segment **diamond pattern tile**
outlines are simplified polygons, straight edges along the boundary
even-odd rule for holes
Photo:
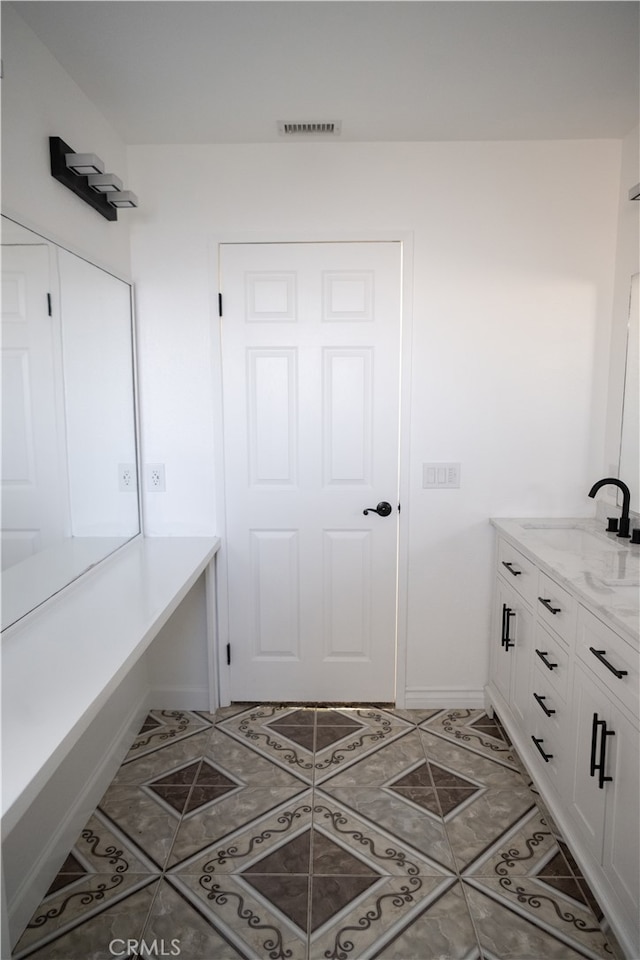
[[[116,938],[178,945],[180,960],[428,960],[555,960],[615,958],[598,919],[602,915],[576,864],[541,805],[499,721],[480,710],[393,710],[377,706],[325,707],[252,704],[227,707],[215,717],[194,711],[151,711],[113,781],[14,948],[12,960],[84,960],[108,957],[108,944]]]
[[[259,874],[247,877],[248,883],[263,896],[273,906],[293,922],[303,933],[307,933],[309,908],[309,875],[271,875]]]
[[[311,843],[311,832],[309,829],[300,835],[292,839],[244,869],[243,874],[251,873],[268,874],[308,874],[310,869]]]
[[[354,875],[346,877],[330,876],[313,876],[312,881],[311,930],[313,933],[337,914],[343,911],[373,885],[378,878]]]

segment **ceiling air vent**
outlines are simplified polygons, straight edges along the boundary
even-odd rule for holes
[[[281,136],[339,136],[341,133],[341,121],[311,122],[298,122],[278,121],[278,131]]]

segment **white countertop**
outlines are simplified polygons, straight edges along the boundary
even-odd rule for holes
[[[132,537],[71,537],[60,541],[50,548],[40,551],[21,562],[2,571],[2,585],[1,626],[3,631],[57,593],[128,542]]]
[[[1,644],[2,666],[2,824],[5,834],[12,828],[67,753],[78,740],[107,699],[142,654],[215,555],[220,545],[219,538],[144,538],[140,536],[3,634]]]
[[[591,519],[544,519],[540,518],[504,519],[491,519],[494,527],[561,585],[566,587],[597,616],[605,620],[637,647],[639,639],[640,603],[640,545],[632,545],[629,540],[618,539],[615,533],[607,533],[601,520]]]

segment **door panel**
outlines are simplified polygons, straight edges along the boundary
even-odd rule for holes
[[[368,660],[370,653],[371,629],[371,535],[369,531],[338,530],[324,530],[324,640],[325,660],[347,658]]]
[[[4,569],[59,541],[67,532],[66,488],[64,480],[63,429],[58,420],[59,399],[56,390],[57,363],[55,319],[49,315],[47,299],[50,291],[49,255],[46,245],[5,245],[2,254],[2,562]]]
[[[372,380],[373,360],[371,348],[348,351],[325,348],[323,352],[323,385],[324,407],[323,430],[325,439],[324,448],[324,476],[326,484],[342,484],[346,483],[367,484],[371,481],[372,430]]]
[[[315,244],[222,244],[219,258],[224,307],[222,337],[224,440],[232,700],[393,701],[395,678],[400,320],[400,243],[319,243]],[[388,518],[362,512],[384,498],[395,506]]]
[[[296,531],[268,530],[251,530],[251,550],[252,589],[246,598],[254,603],[254,624],[252,630],[254,639],[253,660],[276,658],[299,659],[299,595],[298,582],[299,560],[299,539]]]
[[[297,360],[295,349],[273,351],[250,348],[247,352],[247,374],[249,415],[249,455],[250,485],[295,484],[297,400],[296,394]]]

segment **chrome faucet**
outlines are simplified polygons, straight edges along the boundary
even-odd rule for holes
[[[630,522],[629,516],[630,504],[630,491],[627,485],[621,480],[614,478],[605,478],[596,482],[592,487],[588,495],[590,498],[594,498],[599,489],[603,486],[608,485],[613,485],[617,487],[621,490],[623,497],[622,513],[618,523],[615,523],[615,518],[609,518],[609,523],[608,530],[613,531],[618,530],[617,536],[621,538],[630,538],[629,532]]]

